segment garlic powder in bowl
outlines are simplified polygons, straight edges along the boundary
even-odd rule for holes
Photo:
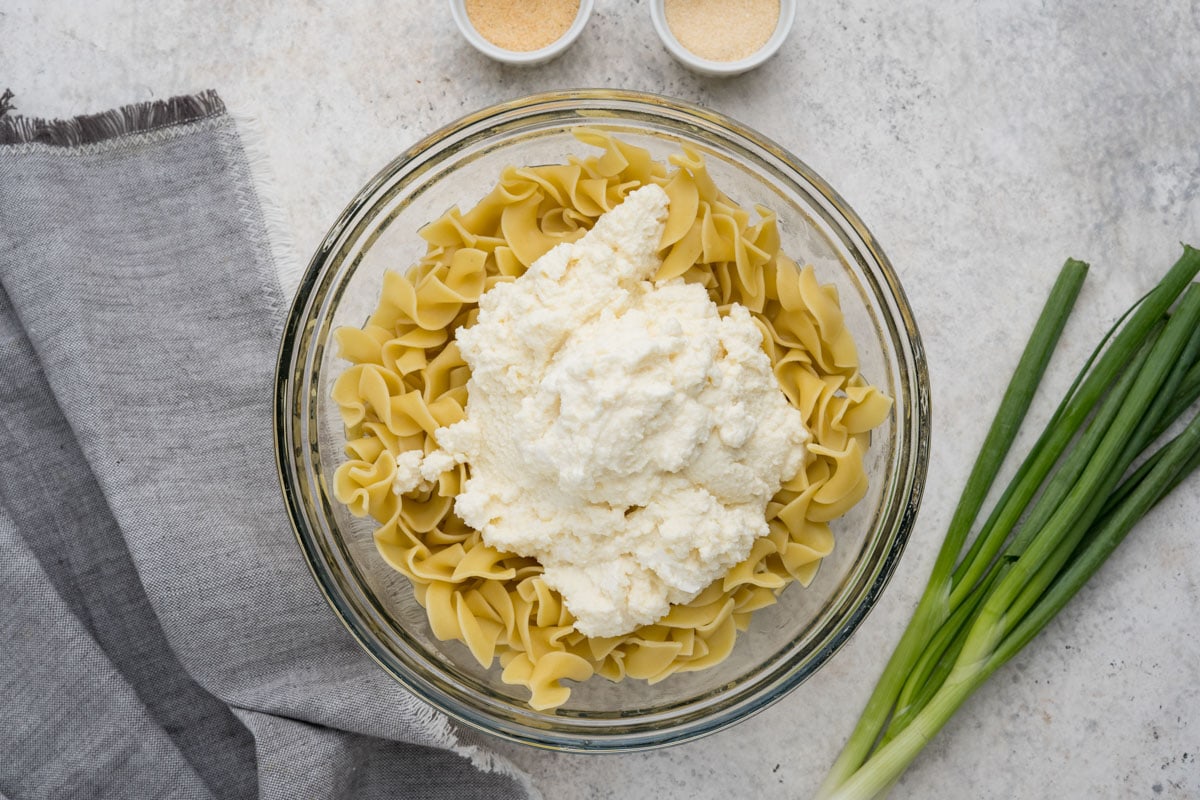
[[[796,0],[651,0],[651,16],[654,27],[664,45],[675,59],[693,71],[712,76],[734,76],[758,67],[770,58],[781,48],[791,29],[796,11]]]
[[[476,50],[499,62],[520,66],[533,66],[548,62],[562,53],[578,38],[591,15],[594,0],[450,0],[450,10],[456,25],[463,36]]]

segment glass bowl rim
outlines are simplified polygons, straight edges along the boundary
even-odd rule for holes
[[[344,209],[321,242],[305,270],[285,320],[276,367],[274,421],[276,467],[290,523],[313,578],[334,613],[368,655],[393,679],[433,706],[473,728],[524,744],[575,752],[632,751],[675,744],[707,735],[751,716],[795,689],[832,657],[859,627],[889,582],[909,539],[923,492],[928,463],[930,405],[927,364],[919,333],[906,297],[888,258],[854,211],[820,176],[785,148],[727,116],[676,98],[641,92],[601,89],[586,89],[535,94],[486,107],[446,125],[405,150],[371,178]],[[890,322],[897,364],[912,395],[905,397],[910,423],[904,427],[908,451],[892,481],[901,486],[889,516],[895,520],[881,539],[877,530],[868,541],[887,544],[883,552],[874,552],[869,584],[848,598],[846,609],[819,647],[797,667],[794,652],[746,689],[730,692],[737,700],[675,722],[669,713],[664,728],[658,715],[643,717],[644,722],[606,730],[576,719],[572,727],[532,726],[481,711],[461,697],[471,697],[440,674],[423,674],[406,663],[389,664],[378,650],[363,619],[349,605],[329,564],[321,556],[321,544],[308,519],[293,448],[297,443],[294,422],[306,422],[297,411],[305,393],[316,389],[301,380],[309,374],[308,327],[320,317],[308,313],[325,294],[317,290],[326,274],[337,265],[337,251],[351,233],[373,219],[371,205],[379,190],[410,167],[442,163],[449,142],[493,119],[533,117],[539,108],[544,113],[582,111],[607,104],[604,109],[619,118],[613,108],[624,105],[651,115],[666,107],[675,122],[690,120],[718,128],[721,135],[766,154],[815,190],[838,216],[831,223],[858,240],[847,245],[863,255],[859,265],[886,289],[886,302],[879,311]],[[402,176],[395,186],[406,187],[410,176]]]

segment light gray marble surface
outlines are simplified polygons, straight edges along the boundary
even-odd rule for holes
[[[651,90],[695,101],[734,116],[793,150],[839,190],[876,234],[904,282],[928,350],[934,407],[933,455],[918,529],[883,600],[848,646],[818,675],[778,704],[732,729],[694,743],[650,753],[605,757],[555,754],[504,743],[495,746],[531,773],[548,798],[807,797],[844,738],[916,599],[992,410],[1057,268],[1068,255],[1094,264],[1053,376],[1031,414],[1041,422],[1091,342],[1177,257],[1180,241],[1200,242],[1200,3],[1183,1],[1016,0],[802,3],[794,32],[779,56],[752,74],[726,81],[699,78],[673,63],[653,34],[646,2],[601,0],[579,43],[551,65],[527,71],[496,66],[460,40],[444,2],[391,0],[305,2],[1,0],[0,5],[0,86],[14,89],[21,113],[58,117],[215,86],[234,111],[258,118],[285,219],[305,259],[355,190],[403,147],[470,110],[535,91],[590,86]],[[902,779],[893,798],[1200,798],[1200,481],[1193,479],[1162,504],[1044,635],[975,696]]]

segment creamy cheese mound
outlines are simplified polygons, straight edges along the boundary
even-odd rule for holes
[[[803,466],[809,436],[800,413],[786,402],[763,350],[761,334],[745,308],[735,304],[723,319],[703,288],[678,279],[653,283],[669,200],[662,189],[651,184],[632,193],[576,243],[555,246],[514,282],[499,284],[482,295],[477,323],[457,332],[457,344],[471,369],[466,420],[435,432],[440,450],[404,467],[404,482],[415,485],[453,462],[468,462],[471,474],[455,502],[456,513],[498,549],[536,558],[544,566],[546,584],[560,592],[581,633],[594,637],[622,635],[665,616],[670,604],[686,602],[748,555],[755,538],[768,533],[764,506],[777,490]]]

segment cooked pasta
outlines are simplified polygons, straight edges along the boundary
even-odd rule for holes
[[[593,129],[578,129],[577,138],[600,149],[599,154],[558,165],[506,168],[495,188],[466,214],[454,208],[421,230],[427,252],[406,274],[386,273],[379,305],[364,327],[336,330],[341,355],[353,364],[339,376],[331,393],[345,422],[347,461],[336,469],[333,494],[357,516],[371,516],[380,524],[374,535],[381,557],[409,578],[437,639],[461,641],[484,668],[500,660],[503,681],[528,688],[533,709],[552,709],[568,701],[570,691],[561,681],[580,681],[597,674],[614,681],[625,677],[657,682],[673,674],[707,668],[726,658],[754,611],[774,603],[788,583],[808,584],[835,543],[828,523],[850,509],[868,491],[863,459],[871,432],[890,412],[891,400],[860,375],[855,343],[844,323],[836,289],[819,283],[811,266],[800,267],[782,252],[775,214],[757,205],[754,216],[717,189],[700,155],[686,147],[662,165],[645,150]],[[588,638],[577,632],[561,597],[544,582],[538,561],[495,550],[453,514],[453,505],[470,465],[458,465],[400,495],[393,493],[398,457],[410,451],[435,452],[435,430],[464,418],[469,370],[454,341],[455,330],[474,323],[479,297],[498,282],[513,280],[556,244],[576,240],[629,192],[649,182],[662,185],[670,200],[657,279],[679,278],[702,285],[723,314],[736,302],[751,310],[782,391],[803,416],[813,436],[806,468],[782,486],[765,509],[770,533],[756,541],[748,557],[687,604],[677,605],[659,621],[619,637]]]

